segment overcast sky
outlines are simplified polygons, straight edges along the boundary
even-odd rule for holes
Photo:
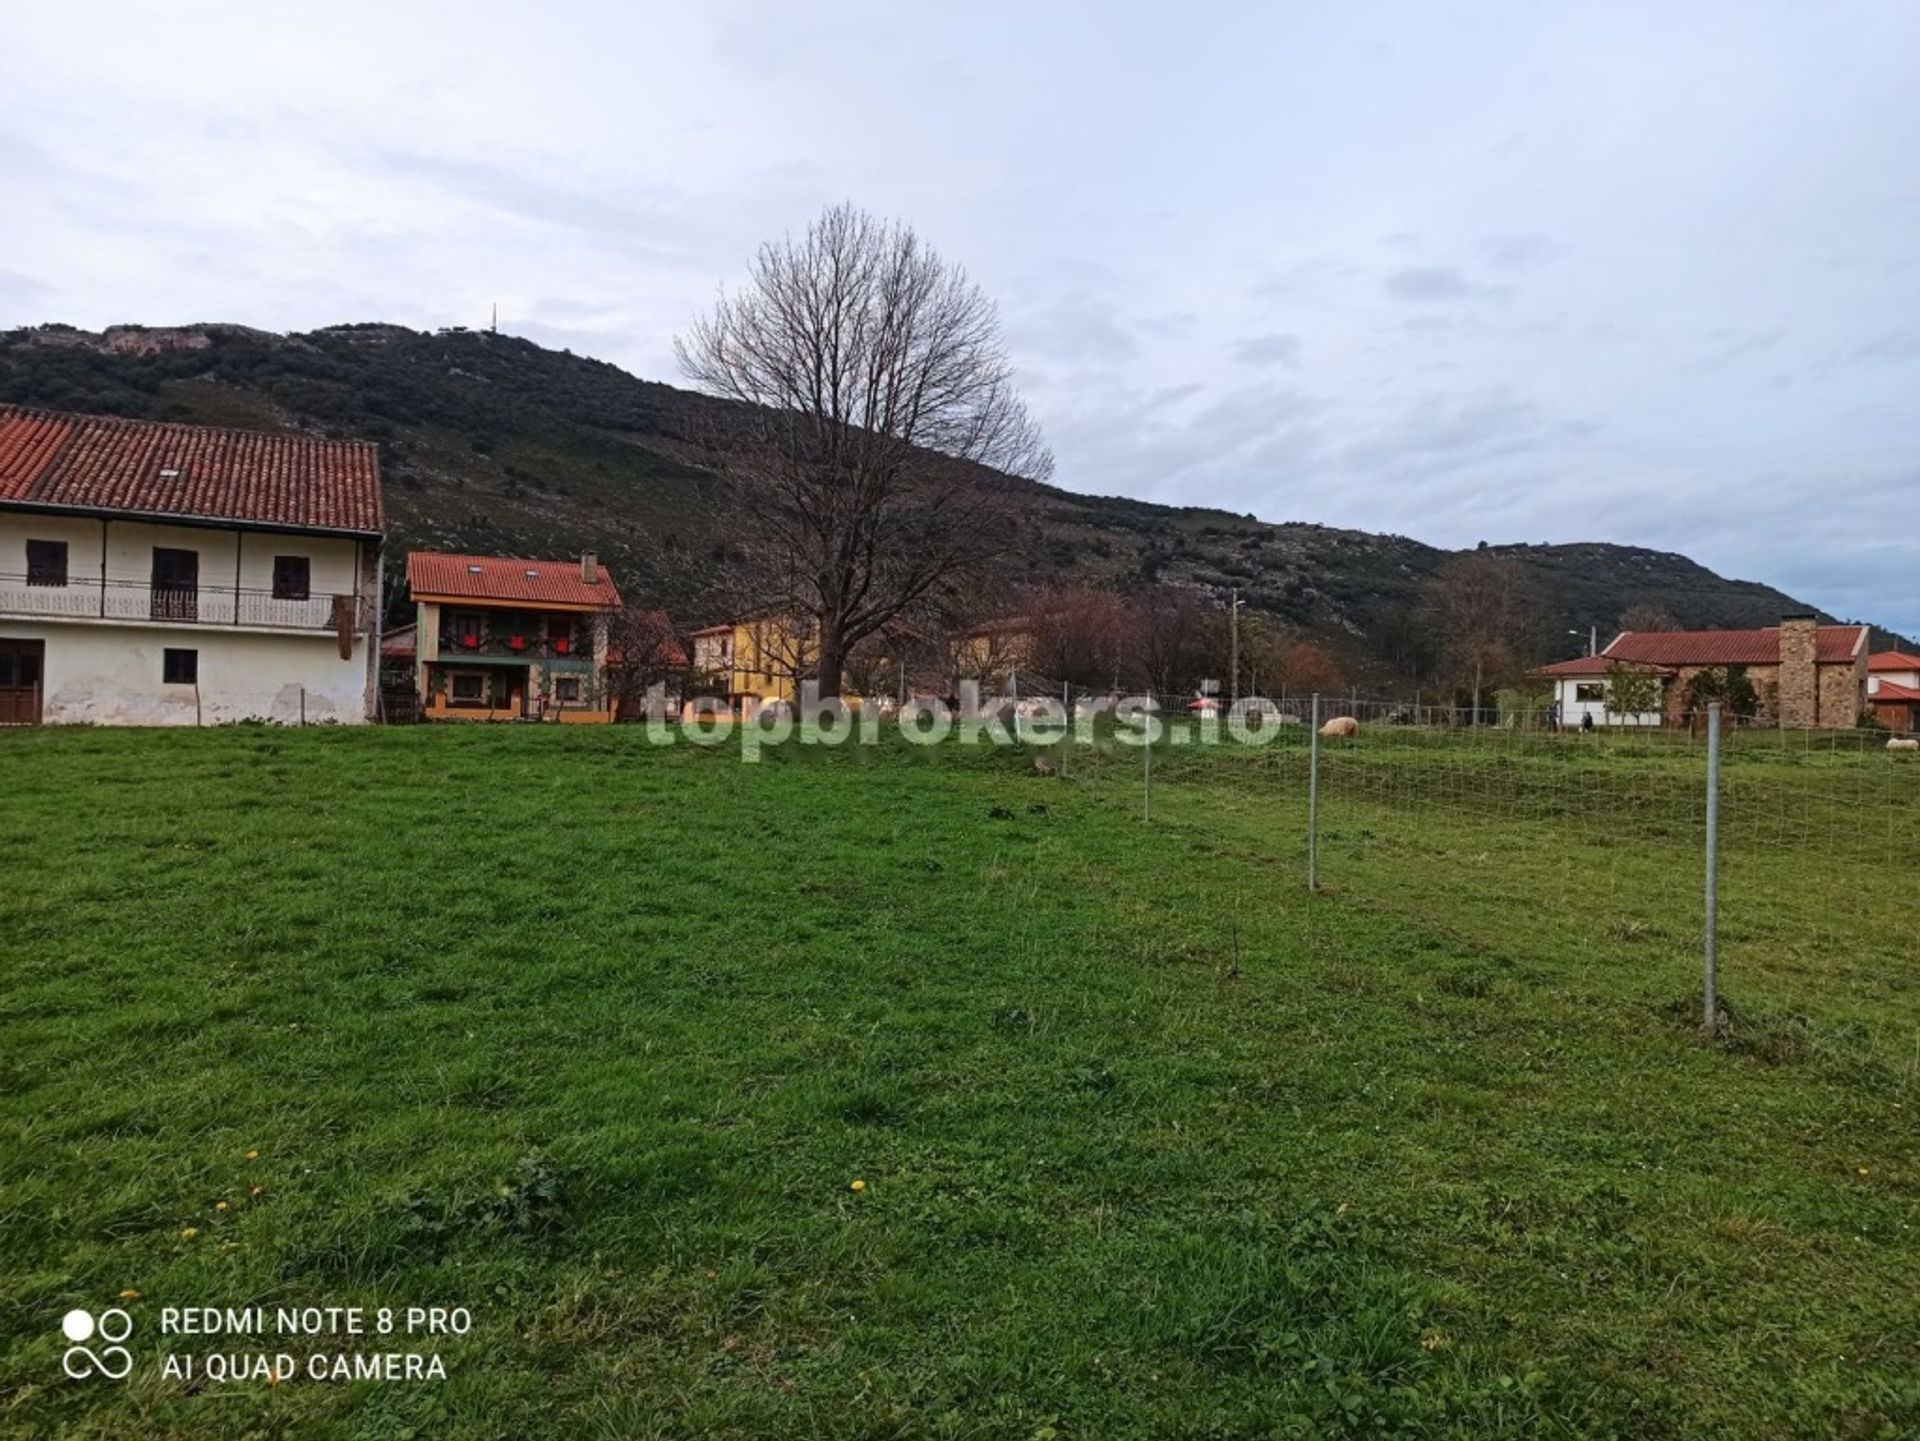
[[[998,298],[1028,399],[1050,436],[1063,486],[1407,534],[1439,544],[1600,539],[1678,549],[1727,574],[1771,582],[1840,613],[1920,630],[1920,4],[1394,4],[740,3],[367,4],[267,4],[8,5],[6,98],[0,111],[0,324],[231,321],[284,331],[354,320],[481,325],[497,300],[503,329],[674,381],[670,338],[748,263],[754,247],[843,198],[909,221]]]

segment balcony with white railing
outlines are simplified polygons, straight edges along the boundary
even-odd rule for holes
[[[319,632],[334,629],[335,596],[317,593],[301,598],[276,595],[270,590],[200,584],[192,587],[165,586],[139,581],[70,578],[65,584],[51,584],[22,575],[0,573],[0,617],[57,620],[214,626]]]

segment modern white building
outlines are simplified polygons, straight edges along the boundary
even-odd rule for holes
[[[374,444],[0,407],[0,724],[196,725],[255,719],[286,723],[359,723],[369,718],[375,696],[384,514]]]

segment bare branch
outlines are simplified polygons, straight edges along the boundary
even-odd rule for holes
[[[812,618],[816,628],[822,692],[837,693],[848,652],[905,612],[936,601],[1005,545],[1012,520],[1006,492],[1010,479],[1044,480],[1053,465],[1037,427],[1017,397],[995,307],[961,269],[945,262],[909,229],[842,204],[828,209],[802,236],[762,245],[744,290],[720,297],[711,313],[675,342],[680,365],[695,385],[736,404],[712,444],[723,476],[726,532],[736,538],[740,577],[752,588],[751,609]]]

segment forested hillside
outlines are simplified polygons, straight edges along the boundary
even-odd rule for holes
[[[723,563],[726,533],[699,499],[705,473],[695,436],[718,415],[716,401],[630,375],[614,366],[487,331],[418,332],[386,324],[357,324],[286,336],[212,323],[168,329],[118,327],[97,334],[54,325],[0,333],[0,400],[67,409],[373,439],[382,446],[394,545],[550,555],[596,548],[637,596],[666,606],[685,622],[713,620],[694,565],[661,565],[661,555]],[[1016,482],[1017,536],[996,579],[1010,597],[1024,583],[1070,580],[1123,587],[1156,580],[1240,591],[1247,606],[1292,624],[1338,651],[1357,674],[1384,677],[1422,664],[1416,615],[1423,583],[1450,553],[1411,539],[1090,495]],[[1723,578],[1679,555],[1598,543],[1496,547],[1534,572],[1560,614],[1548,630],[1611,629],[1629,605],[1653,602],[1687,626],[1769,624],[1797,602],[1771,587]]]

